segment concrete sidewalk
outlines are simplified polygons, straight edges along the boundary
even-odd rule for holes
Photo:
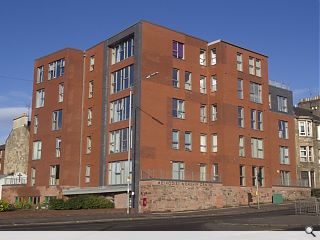
[[[266,204],[262,204],[258,210],[256,206],[231,207],[231,208],[216,209],[182,212],[174,212],[139,214],[131,214],[128,216],[125,209],[93,209],[71,210],[29,210],[8,212],[0,213],[0,230],[2,226],[27,225],[48,224],[74,223],[97,222],[124,221],[131,220],[161,219],[172,218],[187,218],[211,216],[233,215],[246,214],[250,213],[254,214],[272,211],[290,210],[294,215],[294,203],[285,203],[280,205]]]

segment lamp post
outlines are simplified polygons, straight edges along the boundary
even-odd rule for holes
[[[130,177],[130,167],[131,149],[131,133],[132,109],[132,101],[133,89],[135,85],[131,85],[133,86],[130,86],[129,97],[129,110],[128,129],[128,157],[127,184],[127,214],[130,214],[130,182],[132,186],[132,177]],[[149,79],[154,76],[160,73],[158,72],[154,72],[144,77],[147,79]],[[132,192],[132,195],[134,195],[134,192]],[[133,169],[132,171],[132,176],[133,174]],[[132,164],[133,166],[133,161]]]

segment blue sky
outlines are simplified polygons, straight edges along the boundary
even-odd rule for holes
[[[63,0],[48,1],[44,0],[31,0],[27,1],[17,0],[5,0],[0,3],[0,70],[1,91],[0,96],[0,144],[4,142],[11,129],[11,122],[14,117],[26,111],[27,106],[31,104],[33,69],[34,59],[65,47],[86,49],[142,19],[148,20],[155,23],[211,41],[218,39],[223,39],[230,42],[269,55],[269,79],[288,84],[293,91],[295,102],[301,98],[319,94],[319,0],[266,0],[262,1],[252,0],[226,0],[222,1],[208,0],[197,1],[167,0],[156,1],[148,0],[135,1],[126,0],[118,1],[86,0],[71,1]]]

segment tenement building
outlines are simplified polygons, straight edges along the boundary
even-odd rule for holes
[[[319,97],[308,99],[304,99],[297,105],[302,107],[295,107],[294,109],[296,120],[295,118],[296,126],[296,145],[297,167],[297,176],[300,181],[302,186],[317,188],[320,186],[320,115],[316,115],[318,110],[316,101],[317,99],[319,104]]]
[[[134,208],[144,211],[215,207],[248,203],[248,194],[253,194],[254,202],[258,191],[261,202],[271,201],[272,193],[279,191],[289,199],[295,198],[294,194],[308,194],[306,190],[292,187],[296,182],[296,172],[294,144],[294,123],[291,92],[275,87],[269,87],[268,76],[268,56],[221,40],[210,42],[145,21],[141,21],[85,51],[67,48],[35,60],[28,176],[28,187],[12,190],[10,195],[39,196],[41,199],[90,193],[96,193],[114,196],[115,201],[126,200],[127,187],[132,193],[132,204]],[[179,207],[174,206],[173,202],[179,202]]]

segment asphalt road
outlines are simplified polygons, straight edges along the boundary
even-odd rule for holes
[[[88,221],[53,223],[48,222],[35,224],[24,224],[12,226],[6,225],[0,225],[0,231],[87,231],[231,231],[241,231],[284,230],[304,231],[305,226],[314,226],[316,231],[319,229],[320,221],[320,216],[294,215],[294,209],[285,209],[283,210],[264,212],[248,213],[221,215],[212,215],[194,216],[190,215],[172,216],[150,216],[146,218],[120,219],[100,219]]]

